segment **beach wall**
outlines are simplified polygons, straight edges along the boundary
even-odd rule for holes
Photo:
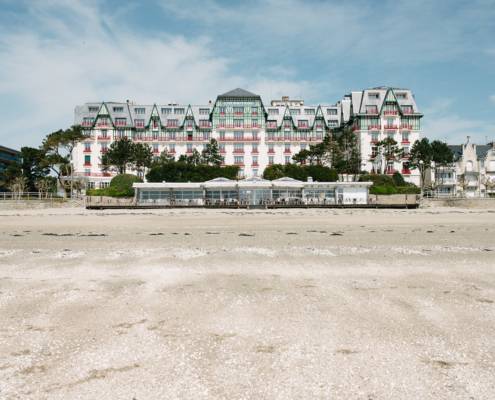
[[[0,200],[0,210],[25,209],[33,209],[56,208],[63,208],[84,207],[84,201],[79,199],[36,199],[32,200]]]
[[[418,196],[415,194],[404,194],[382,195],[377,195],[369,194],[369,204],[388,205],[396,205],[405,204],[413,206],[413,205],[417,204],[417,200]]]
[[[462,208],[475,209],[495,209],[495,198],[446,198],[444,199],[438,198],[434,199],[423,199],[420,206],[423,208],[450,207]]]

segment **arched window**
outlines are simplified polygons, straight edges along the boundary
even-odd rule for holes
[[[465,168],[466,172],[472,172],[473,170],[473,163],[472,161],[468,161],[466,162],[466,166]]]

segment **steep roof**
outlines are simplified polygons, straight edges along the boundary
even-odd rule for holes
[[[241,88],[237,88],[235,89],[225,93],[218,96],[218,98],[260,98],[260,96]]]

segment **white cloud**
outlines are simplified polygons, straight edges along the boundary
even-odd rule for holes
[[[278,54],[291,51],[298,62],[306,63],[306,58],[321,58],[340,63],[344,56],[348,60],[363,60],[407,67],[442,60],[450,60],[458,56],[476,52],[488,43],[493,28],[492,21],[495,16],[495,8],[490,0],[474,0],[470,4],[452,6],[447,3],[418,0],[413,2],[404,0],[376,2],[354,2],[290,0],[271,0],[244,2],[233,2],[227,5],[216,0],[184,1],[162,0],[160,3],[165,11],[185,20],[193,21],[206,29],[214,28],[218,33],[218,37],[231,51],[235,51],[237,43],[239,52],[248,47],[258,50],[262,57],[271,52]],[[225,32],[234,32],[248,40],[234,40],[230,45]],[[487,39],[481,42],[480,37]]]
[[[264,96],[282,93],[305,95],[311,88],[307,82],[294,82],[286,75],[279,78],[241,76],[231,71],[231,60],[220,57],[211,50],[211,42],[205,37],[192,40],[176,35],[141,36],[122,28],[119,22],[105,16],[94,2],[67,2],[51,0],[30,6],[30,25],[18,30],[0,29],[0,68],[2,75],[0,82],[0,96],[15,99],[17,106],[3,107],[2,113],[9,108],[9,118],[5,118],[0,139],[3,144],[19,147],[23,145],[38,145],[46,133],[71,125],[73,118],[74,106],[85,102],[105,100],[124,101],[128,99],[145,103],[176,101],[190,103],[206,102],[218,94],[239,86],[251,90],[257,90]]]
[[[436,98],[424,109],[423,134],[432,140],[437,139],[445,141],[450,144],[465,143],[467,135],[471,137],[471,141],[479,144],[483,144],[488,140],[493,140],[493,129],[482,120],[470,118],[465,118],[457,114],[453,109],[455,105],[454,99],[448,98]]]

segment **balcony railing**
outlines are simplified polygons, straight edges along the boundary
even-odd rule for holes
[[[86,148],[82,151],[85,153],[91,153],[91,149],[90,148]]]
[[[386,115],[398,115],[398,111],[394,110],[384,110],[383,114]]]
[[[398,126],[396,125],[385,125],[384,128],[386,130],[397,130],[398,128]]]
[[[233,152],[235,154],[244,154],[244,149],[234,149]]]
[[[99,136],[98,135],[97,140],[110,140],[112,139],[111,136]]]
[[[412,125],[406,124],[401,124],[400,129],[405,130],[410,130],[414,129],[412,127]]]
[[[83,121],[81,124],[81,126],[86,127],[90,127],[92,126],[94,121]]]
[[[368,130],[379,130],[381,129],[381,125],[368,125]]]
[[[412,172],[408,169],[402,169],[401,173],[404,175],[410,175],[411,173]]]

